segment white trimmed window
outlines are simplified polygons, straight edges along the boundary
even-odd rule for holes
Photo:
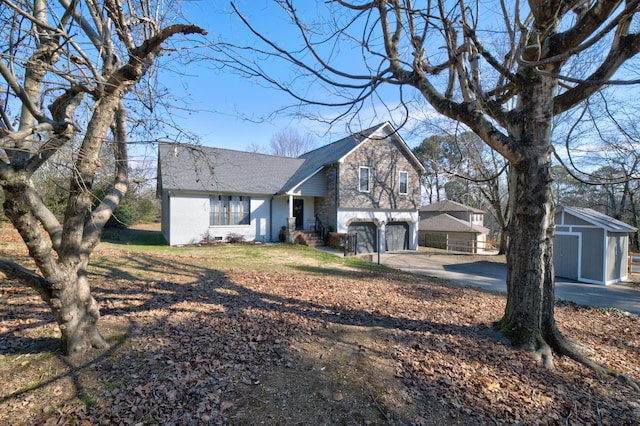
[[[359,191],[362,192],[369,192],[370,190],[370,168],[366,166],[360,166],[359,169]]]
[[[250,225],[250,197],[238,196],[217,195],[210,197],[210,226],[225,225]]]
[[[408,192],[408,172],[404,171],[400,171],[399,174],[399,194],[407,194]]]

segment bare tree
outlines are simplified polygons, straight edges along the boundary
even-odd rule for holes
[[[563,191],[555,191],[556,200],[566,205],[576,205],[590,207],[638,227],[640,220],[638,216],[637,194],[640,187],[640,127],[637,121],[636,100],[613,99],[608,92],[600,92],[598,96],[589,100],[582,109],[576,109],[574,115],[589,117],[571,124],[556,149],[556,157],[560,165],[553,168],[553,175],[556,186],[563,185]],[[638,246],[638,231],[632,237],[632,245],[636,250]],[[585,122],[592,125],[586,127]]]
[[[480,208],[488,207],[489,213],[499,228],[500,249],[498,254],[505,254],[507,243],[507,227],[509,219],[505,173],[506,167],[505,160],[483,142],[472,132],[466,132],[458,133],[454,127],[453,132],[445,135],[434,135],[427,138],[412,151],[425,167],[426,172],[422,179],[429,197],[429,203],[433,202],[433,192],[437,197],[435,201],[439,201],[440,190],[443,186],[447,199]]]
[[[506,184],[505,173],[508,169],[506,161],[473,133],[464,133],[458,138],[457,153],[459,157],[458,164],[463,164],[462,168],[458,167],[450,171],[458,178],[466,181],[473,189],[472,195],[478,194],[477,198],[489,205],[489,214],[490,214],[499,228],[499,237],[500,243],[499,254],[505,254],[508,246],[508,232],[509,216],[508,191]]]
[[[281,70],[286,64],[297,69],[289,78],[276,78],[262,61],[259,65],[242,47],[227,46],[228,64],[253,76],[259,76],[295,97],[299,102],[343,108],[343,116],[357,114],[372,98],[380,102],[392,99],[381,88],[398,88],[395,102],[386,104],[389,113],[412,108],[408,102],[420,97],[440,113],[465,125],[509,162],[510,211],[506,309],[497,327],[514,342],[527,348],[549,367],[553,365],[553,351],[567,355],[602,372],[608,371],[581,354],[578,347],[559,333],[554,316],[554,278],[553,255],[554,215],[550,170],[552,146],[551,141],[553,117],[573,108],[610,83],[630,84],[638,81],[621,81],[638,70],[638,64],[631,61],[640,49],[640,35],[636,33],[640,0],[616,1],[556,0],[519,2],[439,1],[415,3],[409,0],[350,1],[340,0],[326,2],[324,8],[315,4],[313,15],[303,4],[289,0],[276,1],[300,35],[279,41],[266,36],[240,12],[236,11],[261,45],[252,46],[257,58],[267,57]],[[311,90],[310,78],[319,90]]]
[[[433,135],[421,141],[421,144],[414,148],[413,152],[421,162],[425,168],[425,172],[422,177],[423,185],[428,197],[429,203],[442,201],[440,199],[447,174],[448,164],[447,157],[450,138],[438,135]]]
[[[277,132],[270,140],[270,154],[275,155],[295,158],[315,148],[317,144],[311,134],[302,135],[296,130],[292,128],[288,128]]]
[[[165,41],[180,34],[207,34],[195,25],[174,24],[163,27],[164,8],[146,1],[132,3],[116,0],[61,0],[54,2],[43,0],[0,0],[0,29],[4,41],[0,66],[4,86],[0,121],[0,181],[4,196],[4,213],[21,235],[36,266],[36,271],[9,259],[0,259],[0,271],[37,291],[52,311],[62,334],[62,349],[69,355],[79,354],[92,347],[104,346],[105,342],[97,327],[99,308],[91,294],[87,271],[90,255],[99,241],[101,230],[126,192],[129,181],[126,96],[149,71],[160,54]],[[41,190],[31,177],[65,147],[70,147],[73,154],[71,165],[67,163],[69,178],[66,188],[66,204],[60,220],[45,206]],[[110,186],[103,198],[96,203],[92,191],[97,173],[103,162],[102,156],[104,144],[109,144],[114,157]]]

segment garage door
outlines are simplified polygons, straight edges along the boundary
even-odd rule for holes
[[[409,224],[405,222],[396,222],[392,223],[388,223],[385,229],[386,247],[386,251],[395,251],[408,250],[409,246]]]
[[[556,235],[554,241],[554,261],[555,275],[558,277],[562,277],[577,280],[578,278],[578,265],[579,237],[576,235]]]
[[[367,222],[354,222],[348,226],[348,232],[350,235],[357,234],[356,243],[356,253],[370,253],[378,251],[376,242],[377,230],[375,224]]]

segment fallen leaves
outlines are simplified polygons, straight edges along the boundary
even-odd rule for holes
[[[360,271],[338,265],[316,266],[310,269],[287,267],[215,269],[210,258],[132,254],[96,267],[100,274],[93,276],[96,297],[103,306],[101,324],[113,346],[107,353],[78,368],[70,368],[61,357],[38,358],[37,339],[53,335],[50,314],[36,297],[3,281],[0,346],[3,350],[0,380],[8,385],[0,405],[0,424],[147,424],[201,424],[248,423],[293,424],[304,421],[339,423],[344,420],[362,424],[476,424],[499,423],[546,424],[636,424],[640,419],[640,397],[614,379],[601,377],[568,359],[557,358],[555,372],[537,366],[528,355],[497,340],[490,327],[504,309],[503,297],[400,273]],[[557,307],[557,321],[567,336],[594,350],[593,357],[624,373],[640,379],[640,319],[618,312],[572,306]],[[134,280],[130,262],[145,272]],[[295,265],[296,250],[292,248],[286,263]]]

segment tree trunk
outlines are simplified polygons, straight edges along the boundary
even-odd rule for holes
[[[511,338],[512,342],[534,352],[542,351],[543,355],[549,353],[546,339],[550,332],[555,332],[555,322],[553,313],[554,303],[553,252],[554,209],[551,194],[549,160],[541,161],[537,158],[525,159],[510,168],[510,187],[513,209],[508,228],[509,242],[507,253],[507,303],[504,316],[499,324],[502,331]],[[550,365],[551,360],[545,357],[545,364]]]
[[[100,314],[97,303],[91,294],[86,269],[83,265],[77,272],[68,273],[68,280],[62,284],[62,289],[53,291],[53,297],[49,303],[61,331],[61,349],[69,356],[85,352],[92,347],[99,348],[105,347],[107,343],[99,332],[97,325]]]
[[[630,197],[629,203],[631,207],[632,217],[632,225],[639,229],[635,233],[631,235],[631,244],[632,250],[636,251],[640,250],[640,219],[638,210],[636,205],[636,201],[634,196],[634,192],[629,192],[629,199]]]
[[[504,316],[497,325],[514,343],[540,355],[545,365],[552,366],[551,349],[550,345],[561,339],[555,325],[554,312],[554,281],[553,258],[554,214],[550,167],[551,129],[555,80],[551,77],[529,71],[525,77],[528,83],[523,90],[520,113],[509,133],[522,146],[520,160],[509,165],[509,198],[511,216],[508,226],[509,244],[507,252],[507,303]]]
[[[507,253],[508,241],[508,231],[507,227],[502,228],[501,226],[500,233],[500,238],[498,255],[504,255]]]
[[[61,351],[70,356],[83,353],[92,346],[98,348],[106,346],[106,342],[98,331],[97,324],[100,315],[97,303],[91,294],[87,276],[88,254],[81,254],[74,262],[54,255],[36,219],[32,213],[26,200],[27,185],[19,175],[15,175],[15,182],[4,187],[5,201],[3,205],[5,213],[20,234],[41,274],[41,276],[28,269],[17,265],[13,261],[0,259],[0,269],[9,277],[27,285],[37,291],[50,308],[61,332]]]

